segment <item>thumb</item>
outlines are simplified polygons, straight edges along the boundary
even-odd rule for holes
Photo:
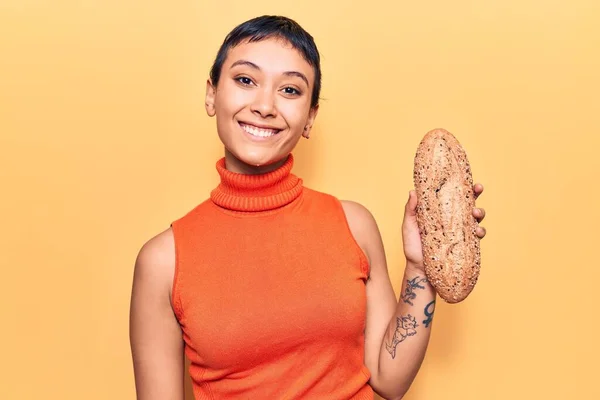
[[[416,190],[410,190],[409,193],[409,198],[406,204],[405,209],[405,215],[408,216],[416,216],[417,200]]]

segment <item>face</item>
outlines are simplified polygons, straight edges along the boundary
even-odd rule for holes
[[[244,42],[231,49],[223,65],[219,81],[216,87],[208,80],[207,84],[206,109],[209,116],[216,116],[218,134],[225,147],[227,168],[235,172],[246,173],[262,173],[276,168],[284,162],[302,136],[308,137],[311,128],[317,113],[317,107],[311,108],[311,99],[314,82],[314,70],[290,44],[280,39],[273,38],[257,42],[249,43]]]

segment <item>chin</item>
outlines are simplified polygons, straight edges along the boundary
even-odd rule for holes
[[[250,153],[242,160],[247,164],[254,166],[267,166],[276,163],[282,159],[286,157],[286,155],[281,155],[254,154]]]
[[[273,152],[266,149],[235,149],[238,151],[231,151],[235,158],[241,162],[249,166],[254,167],[264,167],[278,162],[284,159],[286,159],[289,154],[288,151],[282,154]]]

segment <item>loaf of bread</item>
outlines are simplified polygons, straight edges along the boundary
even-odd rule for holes
[[[448,303],[457,303],[463,300],[470,294],[477,282],[480,270],[480,240],[476,233],[478,223],[473,214],[475,203],[472,174],[466,153],[456,138],[445,129],[434,129],[427,133],[419,144],[414,161],[414,183],[417,195],[417,220],[421,235],[426,276],[440,297]]]

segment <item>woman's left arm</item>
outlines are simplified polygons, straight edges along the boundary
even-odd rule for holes
[[[407,261],[402,282],[400,296],[396,299],[389,276],[384,248],[379,230],[375,220],[370,212],[358,203],[344,201],[343,205],[352,233],[369,260],[370,272],[366,286],[367,302],[367,311],[365,341],[365,364],[371,373],[370,384],[377,394],[387,399],[401,399],[409,389],[423,361],[429,341],[435,307],[436,291],[427,281],[424,271],[420,235],[416,219],[416,194],[412,191],[406,205],[402,229],[404,252]],[[474,208],[473,214],[479,223],[485,216],[485,210]],[[476,198],[482,193],[483,187],[478,184],[473,187]],[[486,235],[484,227],[479,227],[477,233],[481,239]]]

